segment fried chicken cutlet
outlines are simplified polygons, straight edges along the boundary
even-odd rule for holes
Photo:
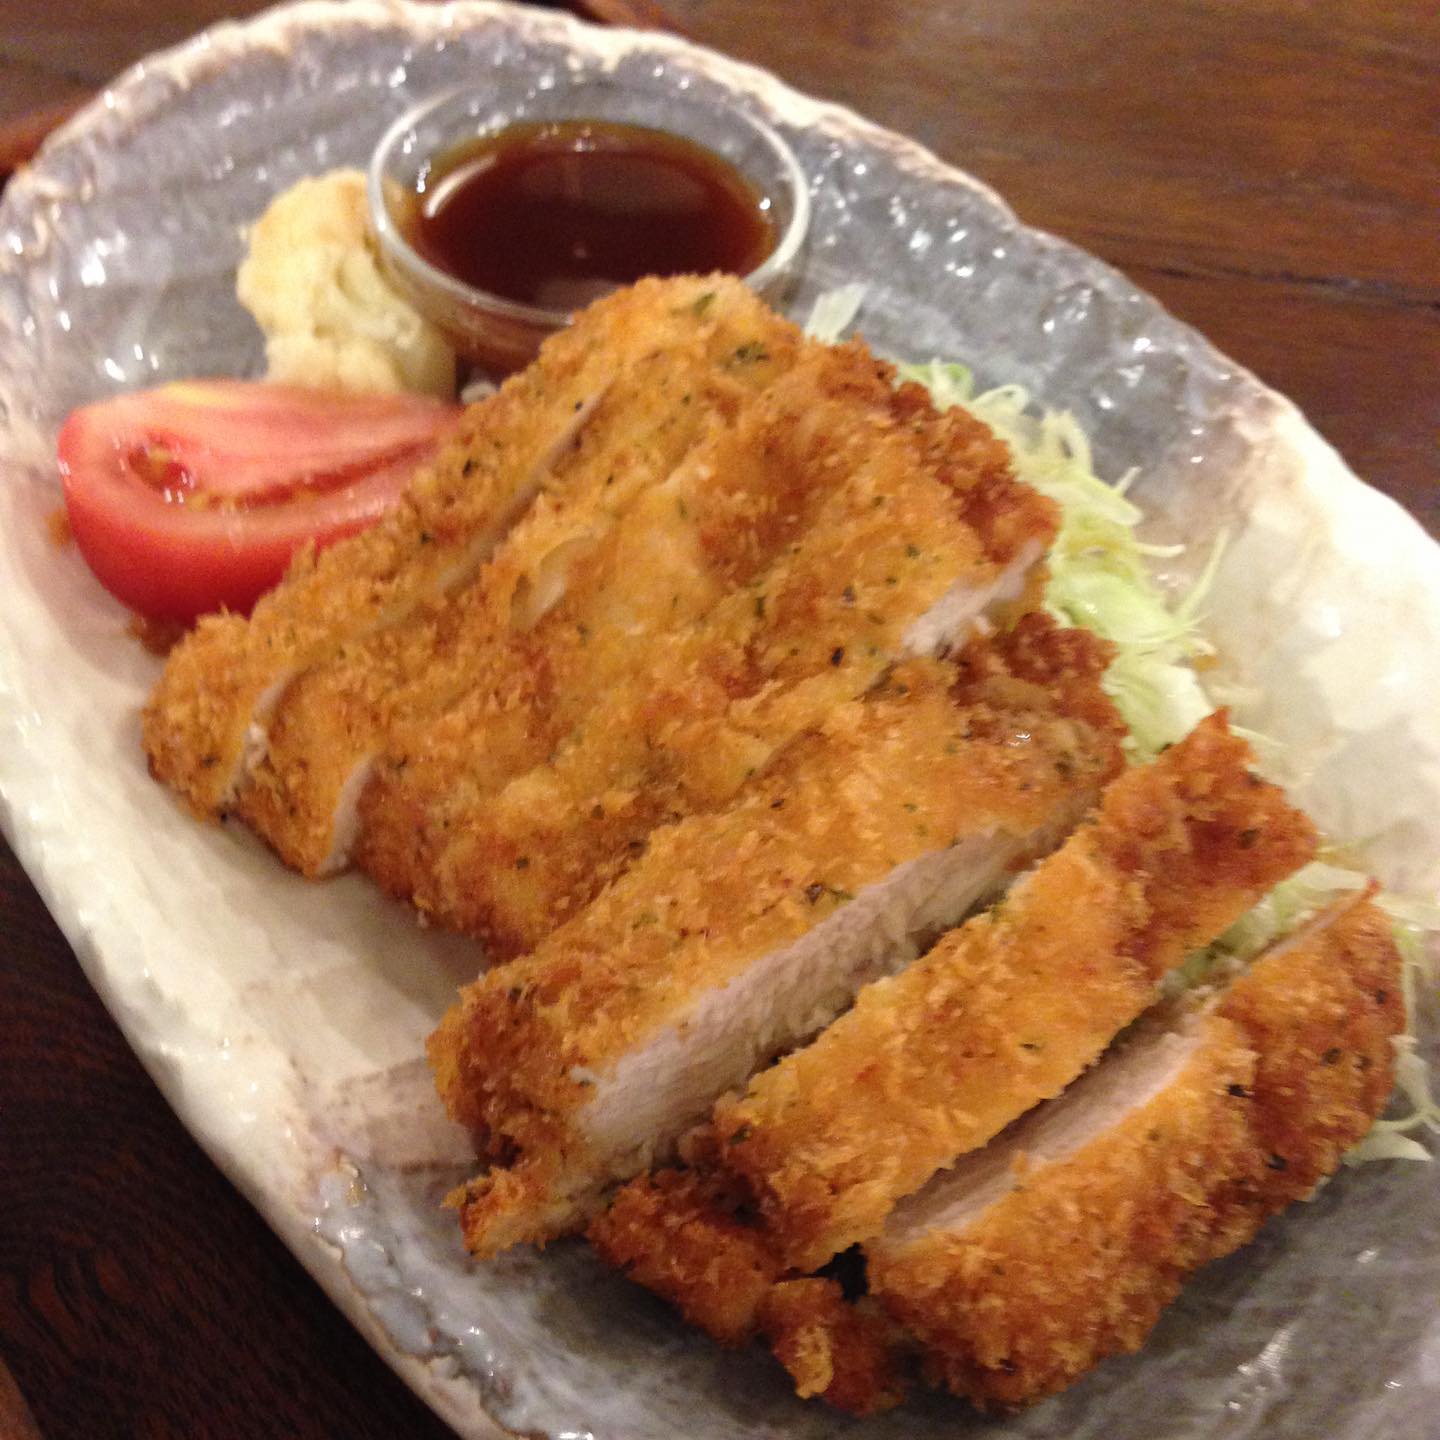
[[[342,867],[360,822],[359,801],[371,768],[395,731],[458,708],[465,696],[484,697],[468,765],[447,778],[483,793],[543,760],[616,673],[633,667],[660,629],[685,624],[703,612],[785,540],[789,508],[805,514],[806,495],[758,489],[753,470],[734,464],[727,435],[747,405],[793,363],[803,344],[800,334],[736,281],[714,277],[647,287],[644,305],[633,301],[623,319],[623,344],[607,341],[616,368],[582,430],[550,467],[544,490],[499,544],[472,583],[433,597],[402,621],[348,643],[287,687],[271,719],[265,752],[237,793],[235,810],[294,867],[313,875]],[[601,307],[576,322],[610,337],[619,323]],[[874,364],[866,378],[884,404],[892,389]]]
[[[689,818],[656,833],[646,854],[574,920],[553,933],[530,955],[497,968],[466,989],[431,1041],[438,1086],[452,1116],[475,1132],[492,1167],[459,1196],[468,1244],[481,1255],[574,1228],[594,1206],[603,1184],[635,1174],[667,1152],[723,1091],[743,1082],[757,1066],[829,1024],[866,982],[914,958],[918,937],[950,925],[1027,861],[1057,843],[1119,766],[1120,723],[1098,685],[1107,647],[1082,632],[1062,631],[1037,613],[1010,635],[970,646],[961,662],[909,661],[866,697],[839,707],[820,730],[801,737],[725,811]]]
[[[865,1249],[868,1293],[858,1304],[845,1301],[828,1277],[796,1278],[782,1260],[740,1177],[720,1163],[725,1143],[710,1129],[686,1140],[687,1171],[665,1170],[630,1181],[592,1222],[587,1235],[599,1253],[727,1346],[763,1335],[800,1392],[862,1415],[895,1403],[908,1353],[920,1342],[930,1378],[988,1408],[1027,1403],[1068,1384],[1105,1355],[1138,1347],[1190,1271],[1249,1242],[1265,1219],[1313,1190],[1378,1116],[1395,1080],[1393,1040],[1403,1025],[1398,956],[1386,919],[1363,895],[1336,904],[1271,949],[1220,995],[1157,1006],[1081,1079],[898,1204]]]
[[[947,936],[905,972],[866,987],[851,1010],[811,1043],[755,1077],[744,1096],[722,1099],[714,1115],[724,1164],[746,1178],[786,1266],[805,1274],[878,1230],[893,1205],[959,1156],[984,1144],[1015,1118],[1068,1085],[1156,998],[1156,986],[1189,952],[1211,941],[1315,852],[1314,826],[1253,772],[1250,749],[1214,714],[1152,764],[1129,771],[1110,785],[1095,817],[1012,889],[1003,902]]]
[[[659,1173],[626,1186],[589,1230],[598,1249],[722,1341],[734,1344],[757,1329],[771,1284],[816,1270],[843,1249],[878,1233],[896,1202],[1075,1079],[1156,997],[1158,982],[1192,950],[1209,942],[1314,851],[1313,828],[1275,789],[1252,776],[1250,751],[1217,714],[1151,764],[1123,774],[1109,785],[1094,817],[1027,875],[990,911],[942,937],[921,960],[860,990],[855,1005],[810,1043],[753,1077],[745,1094],[721,1098],[708,1131],[688,1141],[689,1174]],[[713,1252],[723,1240],[730,1263],[703,1265],[704,1228]],[[722,1294],[714,1291],[712,1269],[726,1277]]]
[[[405,621],[419,607],[469,584],[517,520],[547,488],[562,494],[551,473],[568,454],[617,376],[672,343],[683,351],[696,335],[717,328],[733,306],[745,310],[747,323],[764,324],[770,313],[733,279],[691,277],[674,281],[645,281],[595,303],[580,320],[547,341],[535,363],[506,382],[495,395],[467,409],[456,432],[435,462],[415,480],[401,505],[372,528],[321,553],[298,555],[285,581],[257,604],[252,616],[207,616],[173,653],[145,712],[143,740],[153,773],[180,794],[198,815],[212,815],[228,807],[249,765],[264,751],[264,730],[277,703],[294,677],[334,656],[341,647]],[[573,479],[603,485],[582,465]]]
[[[957,646],[995,605],[1020,600],[1054,531],[1054,507],[1012,478],[1005,448],[963,411],[940,418],[913,387],[895,391],[892,374],[860,346],[811,346],[727,428],[696,451],[696,483],[665,498],[697,518],[706,555],[730,555],[731,589],[704,615],[674,611],[664,587],[629,574],[609,592],[621,614],[599,613],[577,642],[573,626],[557,642],[579,648],[570,674],[552,682],[575,692],[554,713],[571,721],[569,734],[542,731],[546,742],[498,788],[491,731],[506,713],[486,688],[396,733],[363,804],[357,861],[391,892],[408,896],[439,923],[480,935],[498,956],[527,950],[631,863],[657,825],[722,807],[795,736],[822,723],[829,711],[866,691],[895,660]],[[601,643],[626,656],[595,684],[579,662]],[[756,535],[755,508],[772,517],[736,564],[734,538]]]
[[[1138,1348],[1191,1271],[1249,1242],[1266,1218],[1308,1194],[1375,1121],[1394,1083],[1393,1039],[1403,1026],[1399,959],[1386,917],[1362,896],[1332,908],[1261,958],[1207,1011],[1149,1025],[1064,1096],[1040,1109],[1000,1143],[967,1159],[894,1211],[881,1236],[866,1246],[871,1293],[925,1346],[931,1378],[987,1407],[1026,1404],[1071,1382],[1105,1356]]]

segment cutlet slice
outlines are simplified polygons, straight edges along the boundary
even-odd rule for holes
[[[551,470],[575,442],[616,376],[657,349],[715,323],[707,314],[733,299],[745,305],[740,284],[717,276],[644,282],[598,302],[544,345],[536,362],[488,399],[468,409],[437,460],[417,478],[401,505],[370,529],[317,555],[301,552],[282,584],[259,602],[249,620],[232,614],[208,617],[175,649],[144,713],[144,743],[153,774],[178,792],[197,815],[213,815],[228,805],[247,767],[263,750],[265,727],[280,696],[292,678],[333,655],[340,646],[402,621],[424,602],[467,583],[548,483]]]
[[[1191,951],[1209,942],[1314,853],[1311,823],[1250,771],[1251,752],[1217,714],[1147,767],[1131,770],[1109,785],[1096,817],[1012,888],[1002,903],[941,939],[921,961],[862,990],[855,1006],[813,1042],[754,1078],[745,1096],[723,1098],[714,1112],[723,1162],[747,1180],[783,1261],[803,1274],[877,1232],[894,1203],[1038,1103],[1057,1094],[1092,1063],[1120,1030],[1154,1002],[1158,982]]]
[[[871,1301],[848,1302],[840,1284],[831,1278],[805,1277],[780,1281],[766,1294],[759,1311],[760,1329],[777,1360],[785,1367],[800,1399],[818,1398],[838,1409],[862,1417],[892,1409],[904,1399],[904,1388],[897,1362],[896,1327]]]
[[[688,1170],[669,1169],[641,1175],[622,1187],[590,1224],[586,1235],[599,1255],[636,1282],[674,1304],[688,1320],[726,1346],[738,1346],[762,1334],[803,1398],[817,1397],[842,1410],[866,1416],[891,1407],[902,1398],[903,1388],[896,1363],[897,1329],[872,1303],[848,1303],[838,1282],[828,1277],[790,1277],[761,1230],[749,1219],[743,1183],[712,1163]]]
[[[482,1255],[573,1228],[592,1208],[602,1185],[645,1169],[726,1090],[784,1049],[807,1039],[848,1006],[861,986],[913,958],[919,938],[951,924],[1070,828],[1118,766],[1119,724],[1098,686],[1106,652],[1101,643],[1035,615],[1011,638],[971,647],[961,663],[908,661],[866,698],[838,707],[821,730],[801,737],[729,809],[664,827],[637,864],[531,955],[500,967],[466,989],[430,1043],[439,1089],[452,1115],[475,1132],[493,1168],[458,1195],[468,1243]],[[1069,677],[1051,688],[1025,675],[1054,672],[1064,663]]]
[[[880,1237],[866,1245],[870,1291],[925,1346],[931,1378],[986,1407],[1025,1404],[1067,1385],[1104,1356],[1138,1348],[1189,1272],[1249,1241],[1265,1218],[1311,1191],[1373,1123],[1393,1085],[1393,1038],[1402,1027],[1398,956],[1383,916],[1364,898],[1330,910],[1261,959],[1210,1011],[1147,1025],[1062,1097],[1037,1110],[1000,1142],[967,1158],[895,1209]]]
[[[666,324],[656,324],[644,354],[617,354],[618,368],[575,442],[551,465],[545,491],[508,533],[472,583],[429,599],[403,621],[344,644],[332,658],[300,675],[285,691],[270,723],[265,753],[238,792],[236,810],[291,865],[312,876],[343,867],[358,826],[358,798],[392,731],[454,707],[467,694],[483,694],[489,702],[485,734],[463,779],[472,788],[493,788],[542,760],[617,668],[633,667],[660,626],[685,623],[714,604],[752,551],[785,532],[775,513],[784,497],[752,492],[741,522],[725,528],[716,513],[744,489],[750,473],[715,475],[730,457],[723,438],[747,403],[793,363],[802,346],[801,334],[737,282],[716,280],[696,298],[690,280],[664,287]],[[883,402],[890,392],[887,373],[872,363],[870,383]]]
[[[589,1225],[586,1236],[599,1255],[634,1281],[676,1306],[685,1317],[723,1345],[738,1346],[752,1339],[771,1291],[785,1277],[785,1268],[761,1231],[741,1218],[745,1203],[743,1183],[714,1165],[685,1170],[667,1169],[640,1175],[625,1184]]]
[[[1310,824],[1249,772],[1249,749],[1214,716],[1153,764],[1112,781],[1094,819],[1012,888],[995,909],[942,938],[924,958],[862,990],[855,1005],[811,1043],[753,1078],[747,1094],[722,1098],[688,1173],[664,1172],[624,1187],[590,1230],[598,1249],[718,1338],[734,1343],[756,1331],[772,1283],[816,1269],[849,1245],[877,1233],[896,1201],[1074,1079],[1154,999],[1156,982],[1192,949],[1208,941],[1309,855],[1314,843]],[[723,1287],[713,1293],[702,1257],[725,1256]]]
[[[899,658],[957,647],[990,611],[1021,599],[1054,530],[1054,507],[1012,477],[1005,448],[963,411],[939,417],[908,391],[895,392],[863,346],[817,347],[772,385],[718,442],[714,474],[747,473],[744,487],[731,483],[705,523],[706,550],[753,530],[746,511],[760,497],[783,496],[776,523],[736,566],[732,591],[692,624],[666,627],[664,590],[654,593],[661,614],[647,616],[629,668],[616,667],[603,685],[581,683],[587,705],[568,708],[574,725],[497,792],[472,777],[493,774],[492,697],[478,691],[433,723],[397,737],[364,803],[358,861],[389,890],[408,895],[439,922],[480,935],[499,956],[528,950],[634,860],[657,825],[723,808],[788,742],[867,689]],[[706,502],[699,486],[689,504]]]
[[[1309,1197],[1322,1179],[1334,1173],[1345,1151],[1364,1137],[1390,1096],[1395,1080],[1394,1040],[1405,1026],[1400,957],[1389,920],[1367,895],[1339,902],[1271,949],[1221,995],[1217,1009],[1240,1029],[1258,1058],[1251,1090],[1250,1123],[1265,1165],[1213,1190],[1210,1205],[1229,1222],[1215,1230],[1213,1255],[1220,1256],[1248,1241],[1264,1219],[1293,1201]]]

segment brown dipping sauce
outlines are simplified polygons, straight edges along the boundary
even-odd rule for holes
[[[774,249],[777,235],[762,194],[730,163],[696,143],[643,126],[592,120],[518,124],[440,157],[422,179],[418,204],[406,229],[411,244],[430,264],[492,295],[544,309],[568,312],[643,276],[723,271],[745,276]]]

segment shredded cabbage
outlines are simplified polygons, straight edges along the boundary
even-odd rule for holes
[[[986,422],[1010,446],[1017,475],[1059,504],[1062,524],[1049,557],[1050,574],[1045,606],[1062,623],[1088,628],[1115,644],[1117,652],[1103,682],[1129,728],[1131,758],[1146,760],[1187,734],[1214,707],[1201,686],[1193,663],[1213,653],[1199,630],[1200,610],[1222,551],[1217,544],[1201,577],[1177,603],[1171,603],[1151,577],[1150,562],[1179,554],[1181,548],[1143,544],[1134,533],[1144,514],[1126,495],[1133,474],[1109,485],[1095,474],[1088,437],[1069,412],[1035,412],[1028,392],[1013,384],[977,393],[967,367],[937,362],[899,366],[902,377],[925,385],[941,410],[959,403]]]
[[[838,341],[854,320],[862,304],[867,288],[864,284],[853,283],[820,293],[803,330],[810,337],[828,344]]]
[[[1130,730],[1131,759],[1145,760],[1184,736],[1214,707],[1194,666],[1214,653],[1200,632],[1201,608],[1223,553],[1224,536],[1217,542],[1200,577],[1176,603],[1169,600],[1150,574],[1153,560],[1174,558],[1184,547],[1147,545],[1134,534],[1144,514],[1127,496],[1134,472],[1108,484],[1095,473],[1089,440],[1073,414],[1038,409],[1025,389],[1011,384],[978,393],[966,365],[937,361],[897,365],[901,377],[925,385],[939,410],[962,404],[1010,445],[1016,474],[1060,505],[1061,525],[1049,562],[1045,607],[1062,623],[1091,629],[1117,647],[1103,683]],[[1422,986],[1433,996],[1439,977],[1426,943],[1440,933],[1440,906],[1414,897],[1382,895],[1377,902],[1390,916],[1402,956],[1406,1030],[1396,1041],[1396,1102],[1405,1112],[1383,1118],[1345,1158],[1352,1165],[1382,1159],[1433,1160],[1415,1132],[1440,1133],[1440,1105],[1432,1093],[1429,1067],[1418,1052],[1417,1027]],[[1166,985],[1172,991],[1203,985],[1242,968],[1280,937],[1345,893],[1365,889],[1370,877],[1333,850],[1282,883],[1208,948],[1190,957]],[[849,285],[819,296],[806,329],[815,339],[837,341],[859,311],[866,287]]]

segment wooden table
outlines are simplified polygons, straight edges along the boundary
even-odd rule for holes
[[[910,133],[997,186],[1026,220],[1063,234],[1119,265],[1237,359],[1295,398],[1359,471],[1440,534],[1440,251],[1435,203],[1440,191],[1440,10],[1426,0],[1368,0],[1358,7],[1296,0],[1182,0],[1159,11],[1114,0],[665,0],[691,35]],[[0,845],[0,1352],[49,1437],[421,1437],[448,1434],[367,1349],[172,1117],[88,987],[24,875]],[[82,95],[143,52],[252,5],[246,0],[54,0],[37,24],[33,0],[0,0],[0,123]],[[0,1373],[0,1437],[7,1436],[7,1392]]]

